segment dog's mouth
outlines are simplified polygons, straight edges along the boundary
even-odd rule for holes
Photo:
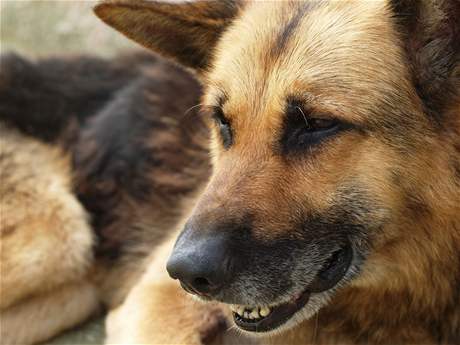
[[[308,303],[311,293],[319,293],[330,289],[337,285],[347,272],[351,264],[353,253],[349,245],[332,253],[321,269],[312,283],[301,293],[295,296],[287,302],[282,304],[261,306],[253,306],[231,305],[230,308],[232,311],[235,324],[244,331],[253,332],[269,332],[283,325]]]

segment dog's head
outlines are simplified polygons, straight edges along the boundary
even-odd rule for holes
[[[106,22],[136,41],[195,71],[205,86],[202,108],[212,127],[213,175],[178,240],[168,265],[171,276],[179,279],[185,289],[206,299],[214,299],[231,305],[236,323],[244,331],[267,332],[288,327],[311,316],[331,300],[337,290],[355,285],[379,284],[388,272],[389,251],[417,237],[416,232],[408,234],[408,224],[422,218],[429,211],[420,186],[431,185],[439,170],[451,171],[444,156],[434,160],[431,152],[439,152],[442,144],[438,137],[452,120],[458,95],[459,23],[460,6],[454,1],[440,1],[432,8],[428,1],[271,1],[264,2],[210,1],[171,3],[152,1],[112,0],[96,6],[96,13]]]

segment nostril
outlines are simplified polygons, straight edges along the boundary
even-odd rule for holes
[[[201,292],[207,291],[210,289],[211,285],[212,285],[208,279],[202,277],[198,277],[193,280],[193,286],[199,291],[203,291]]]

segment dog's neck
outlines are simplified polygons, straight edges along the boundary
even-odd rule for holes
[[[460,246],[460,177],[458,173],[458,148],[451,142],[449,146],[444,147],[443,153],[429,161],[424,190],[417,195],[413,194],[402,213],[398,232],[404,235],[389,242],[374,254],[361,282],[342,291],[332,300],[329,306],[320,311],[319,320],[314,320],[316,332],[329,334],[333,333],[347,335],[352,343],[390,344],[403,343],[456,343],[460,336]]]

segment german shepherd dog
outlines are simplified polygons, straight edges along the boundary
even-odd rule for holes
[[[2,284],[2,335],[11,343],[37,342],[93,313],[102,297],[111,310],[107,323],[107,343],[140,344],[265,343],[286,344],[458,344],[460,340],[460,20],[460,4],[457,0],[295,1],[217,1],[171,2],[135,0],[111,0],[100,3],[94,10],[101,19],[130,38],[194,72],[203,86],[203,95],[199,101],[200,87],[180,69],[158,60],[125,63],[108,87],[96,109],[78,108],[78,115],[57,129],[63,139],[52,144],[71,154],[76,187],[72,190],[64,178],[63,188],[71,200],[76,195],[84,209],[74,200],[67,206],[81,223],[49,222],[54,225],[83,229],[79,244],[68,236],[49,236],[48,248],[32,244],[30,228],[12,225],[2,228],[2,271],[7,258],[18,258],[20,270],[7,271],[10,285]],[[52,247],[74,256],[77,249],[85,248],[80,272],[66,277],[59,273],[66,261],[56,259],[47,265],[54,270],[27,273],[26,268],[35,267],[30,256],[22,258],[12,250],[14,244],[24,252],[40,249],[47,254]],[[30,111],[26,120],[15,115],[20,106],[2,112],[10,144],[29,139],[31,145],[50,145],[38,140],[33,128],[46,132],[56,109],[48,110],[46,125]],[[207,148],[198,132],[202,122],[210,126],[210,169]],[[91,259],[91,225],[97,237],[95,259]],[[26,225],[54,217],[34,213]],[[14,167],[7,159],[20,155],[13,146],[3,166]],[[21,179],[13,181],[6,193],[21,185]],[[181,118],[190,107],[196,116]],[[85,213],[92,215],[92,223],[85,221]],[[6,292],[18,295],[3,299]]]
[[[232,318],[235,327],[245,336],[260,335],[260,342],[338,344],[460,344],[460,19],[460,2],[453,0],[425,1],[207,1],[172,3],[153,1],[108,0],[94,9],[101,19],[135,41],[195,71],[204,86],[201,116],[210,120],[212,129],[211,148],[213,174],[178,236],[159,249],[148,270],[121,307],[108,318],[108,343],[198,343],[208,335],[198,320],[208,319],[208,327],[218,328]],[[211,304],[201,305],[187,301],[179,287]],[[179,282],[171,281],[163,270],[166,264],[169,275]]]

